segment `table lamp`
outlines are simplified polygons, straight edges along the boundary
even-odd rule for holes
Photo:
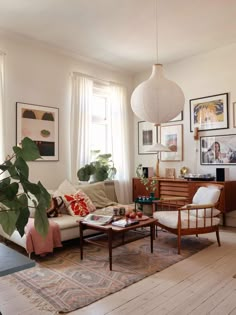
[[[169,152],[171,151],[168,147],[161,144],[161,143],[157,143],[153,145],[148,151],[149,152],[156,152],[157,154],[156,172],[156,177],[159,177],[159,164],[160,152]]]

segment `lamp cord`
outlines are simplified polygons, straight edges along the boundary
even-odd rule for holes
[[[156,7],[155,5],[156,19],[156,62],[158,65],[158,0],[155,1]]]

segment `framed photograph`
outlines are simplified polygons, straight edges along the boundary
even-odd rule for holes
[[[236,102],[234,102],[233,105],[233,127],[236,128]]]
[[[156,152],[153,152],[149,151],[154,144],[158,142],[158,127],[153,124],[149,122],[143,121],[139,121],[138,124],[138,153],[139,155],[146,154],[156,154]]]
[[[232,165],[232,164],[236,165],[236,134],[231,134],[229,135],[206,136],[204,136],[200,137],[200,160],[202,165],[219,164],[228,164]]]
[[[16,142],[19,144],[24,137],[28,137],[32,139],[37,145],[42,159],[38,159],[37,161],[57,161],[59,158],[59,143],[58,145],[59,139],[58,123],[59,119],[59,109],[57,108],[18,102],[16,104],[16,125],[17,129]]]
[[[169,121],[170,122],[182,121],[183,119],[183,111],[181,111],[180,114],[179,113],[176,117]]]
[[[181,124],[177,124],[175,125],[161,126],[161,143],[166,146],[172,151],[169,152],[161,152],[161,161],[182,161],[183,159],[183,125]]]
[[[167,178],[174,179],[175,177],[175,168],[165,168],[165,177]]]
[[[228,92],[223,94],[219,94],[190,100],[190,131],[192,132],[197,127],[199,131],[205,130],[209,130],[224,129],[228,128]]]

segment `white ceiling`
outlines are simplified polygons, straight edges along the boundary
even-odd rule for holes
[[[119,68],[134,72],[138,72],[144,70],[157,61],[156,37],[156,0],[0,0],[0,27],[3,31],[16,33],[32,39],[41,41],[61,49],[80,56],[94,59],[100,62],[112,65]],[[236,42],[236,0],[158,0],[158,62],[163,63],[169,63],[225,45]]]

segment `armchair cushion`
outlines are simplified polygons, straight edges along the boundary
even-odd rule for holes
[[[200,187],[195,194],[192,201],[195,204],[214,204],[218,201],[220,194],[220,190],[212,187]]]
[[[209,218],[213,216],[214,217],[218,216],[221,212],[221,211],[215,208],[198,208],[198,210],[194,209],[194,207],[195,206],[200,206],[197,204],[188,204],[181,208],[187,208],[185,207],[191,206],[193,209],[191,210],[189,210],[190,211],[190,215],[201,218],[207,217]],[[187,213],[188,211],[188,210],[183,210]]]
[[[189,215],[189,221],[188,219],[188,215],[185,211],[181,211],[181,229],[198,228],[210,226],[214,225],[218,225],[220,221],[220,219],[216,217],[212,218],[198,218],[198,219],[194,216]],[[158,211],[154,212],[153,217],[158,220],[159,223],[165,226],[170,228],[177,229],[178,225],[178,211]]]

